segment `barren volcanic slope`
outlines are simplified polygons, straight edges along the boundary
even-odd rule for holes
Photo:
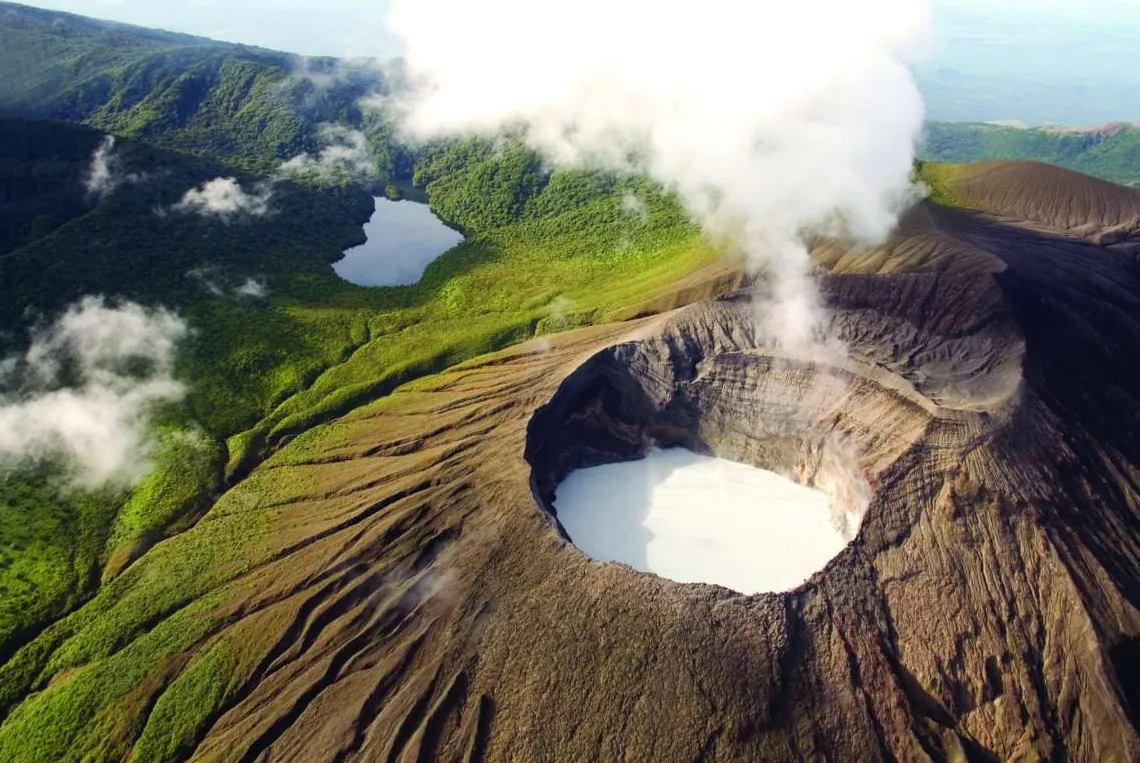
[[[755,345],[747,293],[736,292],[628,323],[584,329],[483,358],[403,388],[381,401],[299,437],[222,497],[198,526],[155,547],[76,615],[48,629],[2,668],[7,685],[24,685],[0,733],[0,759],[35,748],[48,761],[88,752],[98,759],[477,761],[1126,760],[1140,759],[1140,437],[1140,271],[1127,253],[1102,247],[1070,218],[1076,202],[1054,186],[1055,214],[1037,204],[1031,225],[974,211],[922,206],[882,251],[820,247],[829,320],[851,348],[846,358],[797,357]],[[653,445],[680,445],[788,473],[816,485],[831,462],[872,493],[858,540],[797,593],[746,598],[717,587],[679,584],[588,559],[567,541],[549,507],[560,480],[577,467],[637,457]],[[196,549],[224,542],[230,562],[206,566]],[[689,282],[683,297],[704,299],[726,281]],[[70,690],[82,681],[104,689],[96,696]]]

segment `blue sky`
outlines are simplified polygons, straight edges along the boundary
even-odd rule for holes
[[[384,20],[389,0],[24,0],[31,5],[143,25],[308,54],[335,55],[381,55],[393,51],[393,42],[384,32]],[[1048,39],[1051,33],[1071,33],[1074,27],[1098,34],[1120,34],[1140,38],[1140,0],[933,0],[942,37],[979,44],[1032,45],[1034,39]],[[936,49],[938,56],[957,56],[943,41]],[[959,57],[969,63],[971,47]]]
[[[1135,80],[1135,52],[1140,42],[1140,0],[1002,0],[998,2],[979,0],[944,1],[936,4],[935,44],[930,52],[935,63],[976,74],[1001,73],[1006,76],[1033,76],[1043,78],[1070,78],[1076,76],[1125,76]]]
[[[384,55],[392,51],[394,43],[385,33],[384,23],[389,0],[22,0],[24,4],[100,18],[311,55],[349,56]]]

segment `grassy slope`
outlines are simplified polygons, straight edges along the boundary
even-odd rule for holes
[[[165,671],[171,658],[203,636],[212,624],[202,615],[228,596],[224,583],[258,561],[262,532],[272,517],[273,496],[283,474],[271,481],[247,479],[212,510],[212,519],[154,549],[120,577],[105,586],[91,603],[48,629],[0,669],[0,704],[14,701],[32,689],[48,689],[23,701],[0,729],[0,755],[12,760],[56,760],[68,757],[119,758],[141,737],[136,760],[163,760],[201,729],[227,698],[240,671],[242,644],[219,642],[186,669],[155,708],[151,723],[121,729],[119,719],[138,718],[137,691]],[[573,243],[555,232],[540,245],[526,245],[529,234],[550,231],[563,222],[554,218],[538,231],[507,231],[453,252],[435,268],[440,288],[427,287],[423,304],[367,313],[374,323],[389,323],[396,330],[370,340],[346,362],[324,374],[314,389],[301,396],[324,400],[352,387],[352,380],[407,379],[529,335],[541,320],[574,321],[637,302],[639,297],[702,264],[713,255],[692,234],[654,228],[652,221],[631,236],[632,246],[622,254],[620,247],[587,261],[575,256]],[[294,309],[300,320],[323,321],[325,309]],[[593,235],[620,240],[624,225],[602,226]],[[574,305],[570,317],[552,315],[558,297]],[[314,415],[302,406],[301,419]]]
[[[407,288],[363,289],[338,280],[328,263],[359,235],[367,198],[348,189],[283,187],[274,201],[279,214],[267,220],[225,224],[152,211],[223,168],[126,141],[121,145],[124,172],[150,167],[154,180],[122,188],[56,231],[0,259],[1,310],[12,321],[32,294],[39,306],[55,310],[83,292],[102,291],[177,306],[197,331],[179,366],[193,389],[187,404],[166,414],[170,425],[201,432],[199,445],[173,439],[153,475],[128,494],[59,496],[48,473],[24,473],[0,485],[0,654],[10,657],[0,669],[0,713],[20,705],[0,729],[0,758],[18,760],[118,757],[143,729],[118,727],[140,683],[205,626],[198,617],[224,595],[223,581],[252,562],[265,516],[237,511],[227,522],[194,523],[198,513],[226,483],[223,467],[228,458],[230,483],[291,438],[383,395],[399,384],[520,339],[610,316],[716,257],[674,201],[640,181],[583,173],[546,173],[533,155],[514,144],[499,152],[469,144],[442,145],[424,158],[419,175],[432,201],[469,239],[433,264],[420,284]],[[222,644],[178,680],[180,689],[155,714],[176,726],[200,724],[224,697],[228,669],[241,654]],[[212,296],[185,273],[203,265],[225,284],[263,275],[274,293],[267,303]],[[239,483],[222,506],[272,504],[273,485]],[[644,217],[622,211],[622,199],[635,192],[647,206]]]
[[[1025,129],[984,124],[935,123],[928,125],[923,157],[936,162],[958,163],[1008,159],[1030,159],[1054,164],[1125,185],[1140,185],[1140,129],[1130,126],[1105,131],[1067,132],[1039,128]]]
[[[284,303],[292,316],[311,325],[328,321],[330,313],[342,321],[362,307],[372,311],[365,335],[345,361],[326,371],[305,390],[284,400],[255,426],[230,439],[228,475],[242,475],[275,444],[389,391],[397,384],[485,351],[543,332],[600,319],[638,295],[684,273],[714,256],[674,200],[661,195],[644,182],[574,172],[544,173],[533,154],[515,145],[500,153],[465,158],[454,171],[440,171],[431,152],[419,164],[418,179],[426,183],[433,208],[450,223],[468,232],[468,240],[432,264],[416,286],[396,289],[347,289],[310,279],[296,285],[295,294],[310,288],[320,295],[320,309],[307,308],[302,300]],[[636,192],[647,205],[644,217],[622,212],[622,198]],[[444,146],[442,153],[463,155],[463,144]]]
[[[916,163],[914,179],[926,189],[928,199],[933,202],[944,206],[961,207],[966,205],[952,189],[953,183],[962,174],[962,165],[942,163],[927,161],[920,161]]]

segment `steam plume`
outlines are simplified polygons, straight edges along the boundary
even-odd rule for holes
[[[75,483],[86,488],[112,483],[128,485],[149,470],[147,429],[153,406],[180,398],[184,388],[171,377],[176,344],[188,333],[185,324],[169,311],[148,309],[132,303],[110,308],[101,298],[88,297],[68,310],[56,323],[35,333],[25,356],[0,362],[0,467],[8,468],[56,454],[67,457]]]
[[[712,0],[699,5],[630,0],[585,0],[557,5],[516,0],[395,0],[390,22],[404,39],[410,75],[422,85],[404,106],[409,131],[423,138],[456,131],[490,132],[525,123],[530,143],[559,163],[595,163],[647,173],[679,194],[711,231],[729,235],[748,253],[753,268],[767,272],[771,289],[765,315],[767,326],[786,344],[809,344],[818,319],[804,236],[816,232],[872,240],[889,234],[901,206],[909,199],[914,144],[923,123],[923,103],[903,58],[922,35],[930,14],[924,0],[799,0],[795,2]]]

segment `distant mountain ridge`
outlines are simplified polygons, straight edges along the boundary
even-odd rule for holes
[[[0,2],[0,72],[0,115],[56,119],[78,122],[107,132],[138,138],[162,147],[214,158],[250,171],[265,171],[296,155],[320,149],[320,125],[330,122],[357,127],[367,133],[382,170],[391,173],[396,159],[391,149],[391,126],[376,112],[362,110],[356,103],[366,94],[385,91],[385,80],[378,68],[360,67],[349,69],[334,59],[304,58],[286,53],[109,22]]]
[[[61,36],[72,36],[98,34],[103,35],[109,44],[136,47],[142,45],[209,45],[217,47],[247,47],[192,35],[149,28],[58,11],[54,11],[16,3],[0,2],[0,23],[6,28],[17,28],[36,29],[45,24],[51,24]]]
[[[1117,122],[1088,128],[1049,126],[1032,128],[992,123],[936,123],[928,124],[921,150],[923,159],[937,162],[958,163],[999,160],[1024,159],[1050,163],[1124,185],[1140,186],[1140,127],[1130,123]]]

